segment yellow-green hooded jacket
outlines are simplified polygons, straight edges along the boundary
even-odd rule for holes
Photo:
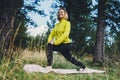
[[[48,38],[48,43],[52,41],[53,39],[54,43],[52,44],[57,45],[58,45],[62,43],[70,43],[71,41],[69,37],[69,33],[70,33],[71,26],[70,22],[64,19],[63,19],[58,23],[56,24],[54,28],[51,32]]]

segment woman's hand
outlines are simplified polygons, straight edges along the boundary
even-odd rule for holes
[[[50,42],[49,43],[53,45],[54,41],[53,40]]]

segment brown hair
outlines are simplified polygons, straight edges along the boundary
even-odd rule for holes
[[[65,10],[67,9],[61,8],[57,11],[59,12],[61,10],[65,11],[64,12],[64,19],[66,19],[67,21],[68,17],[68,12]],[[58,20],[60,20],[59,15],[57,15]]]

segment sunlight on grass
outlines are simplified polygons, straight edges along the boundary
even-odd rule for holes
[[[44,51],[38,52],[34,52],[26,50],[23,52],[23,59],[28,62],[28,63],[25,64],[29,64],[29,61],[31,64],[39,64],[43,65],[46,64],[46,53]]]

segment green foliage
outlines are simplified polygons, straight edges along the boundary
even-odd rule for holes
[[[120,50],[119,42],[120,44],[119,36],[120,26],[119,28],[120,24],[119,19],[120,15],[119,17],[120,11],[120,7],[119,9],[120,2],[116,0],[109,0],[106,4],[105,13],[106,19],[105,20],[106,28],[106,33],[105,38],[106,36],[105,41],[106,39],[105,43],[106,49],[106,53],[110,54],[111,53],[116,53],[114,52],[118,53],[120,51],[119,48]],[[107,30],[108,28],[109,30],[108,32]]]
[[[26,23],[27,23],[25,18],[25,14],[22,12],[22,8],[24,5],[23,6],[24,2],[23,0],[19,0],[21,1],[17,3],[20,5],[18,5],[15,17],[15,20],[13,24],[14,25],[13,29],[12,33],[13,31],[13,35],[15,39],[14,40],[14,44],[17,48],[18,47],[20,46],[24,48],[27,47],[27,42],[26,44],[27,40],[28,40],[26,31],[27,29]]]
[[[38,51],[44,50],[46,47],[47,40],[48,34],[47,33],[45,34],[40,35],[42,36],[38,35],[36,37],[30,36],[28,38],[27,43],[27,47],[29,50]]]
[[[119,17],[120,11],[120,7],[119,9],[120,2],[119,1],[111,0],[107,2],[106,5],[106,9],[105,7],[106,11],[105,9],[106,19],[105,20],[107,27],[108,25],[111,29],[111,32],[115,33],[119,31],[120,27],[119,28],[120,24],[120,20],[119,22],[120,15]]]
[[[0,3],[0,43],[1,45],[0,50],[0,54],[3,56],[0,56],[1,57],[5,56],[3,55],[7,56],[11,56],[12,55],[12,51],[14,46],[12,45],[14,45],[14,41],[17,33],[18,33],[19,27],[22,25],[20,24],[24,24],[20,21],[23,21],[24,23],[23,18],[24,18],[22,13],[20,12],[21,8],[23,5],[23,0],[1,0]]]
[[[14,45],[17,47],[21,46],[22,47],[24,48],[27,47],[28,34],[26,33],[27,29],[27,27],[25,25],[25,21],[23,21],[20,26],[14,41]],[[14,35],[15,34],[17,29],[12,30],[14,31]],[[15,22],[18,23],[20,22]],[[18,28],[17,26],[16,28]],[[16,25],[15,24],[15,26],[16,26]]]

